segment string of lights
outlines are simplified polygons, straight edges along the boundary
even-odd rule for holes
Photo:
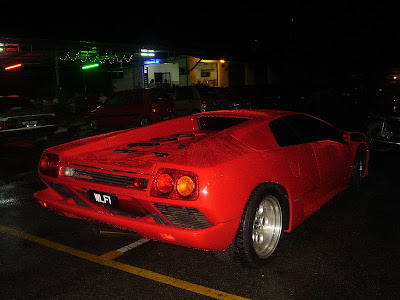
[[[118,63],[129,63],[134,59],[134,55],[124,54],[121,55],[117,54],[110,54],[106,53],[103,55],[98,54],[100,53],[92,54],[83,53],[79,51],[74,53],[72,52],[67,52],[64,57],[60,57],[58,58],[62,61],[70,61],[74,62],[79,61],[83,63],[87,63],[90,62],[103,64],[107,63],[111,64]]]

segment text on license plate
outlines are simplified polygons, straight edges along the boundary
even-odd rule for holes
[[[36,120],[33,120],[29,121],[22,121],[22,126],[29,127],[33,127],[37,126],[37,122]]]
[[[89,191],[89,198],[91,202],[106,205],[112,207],[118,207],[118,200],[117,196],[105,193],[94,191]]]

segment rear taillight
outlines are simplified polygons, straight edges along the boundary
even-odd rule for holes
[[[132,183],[134,188],[140,190],[146,190],[147,188],[148,180],[141,178],[132,178]]]
[[[6,120],[8,121],[0,122],[0,129],[6,130],[10,129],[14,129],[18,128],[19,125],[18,121],[14,121]]]
[[[40,160],[39,165],[39,172],[44,175],[56,178],[58,175],[59,161],[59,157],[57,154],[45,153],[47,154],[43,154]]]
[[[198,181],[196,173],[172,169],[160,169],[158,172],[152,185],[151,192],[150,191],[151,196],[158,197],[181,200],[194,200],[198,198]]]
[[[163,194],[168,194],[172,192],[174,188],[174,181],[171,175],[167,173],[161,173],[157,178],[155,183],[157,191],[158,191]]]

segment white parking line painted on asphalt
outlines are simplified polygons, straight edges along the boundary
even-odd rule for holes
[[[150,241],[150,240],[143,238],[139,240],[138,240],[119,249],[108,252],[100,256],[104,259],[108,259],[112,260],[117,258],[121,256],[126,252],[135,248],[141,245]]]
[[[143,238],[139,240],[132,243],[121,248],[116,250],[117,251],[124,253],[137,247],[148,242],[149,241],[151,241],[147,239]]]

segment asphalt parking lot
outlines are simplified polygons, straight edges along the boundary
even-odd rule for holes
[[[293,232],[286,234],[276,259],[269,266],[259,269],[248,269],[221,261],[212,253],[145,240],[139,236],[123,232],[109,236],[106,228],[101,228],[104,234],[98,235],[100,228],[82,221],[65,218],[41,208],[33,199],[33,193],[42,187],[36,175],[37,164],[43,147],[24,146],[0,148],[0,299],[207,299],[211,298],[222,299],[395,299],[399,296],[400,262],[400,237],[398,226],[400,207],[398,183],[400,179],[400,150],[387,153],[371,153],[371,172],[359,190],[348,190],[337,196]],[[52,142],[57,143],[70,136],[63,136]]]

